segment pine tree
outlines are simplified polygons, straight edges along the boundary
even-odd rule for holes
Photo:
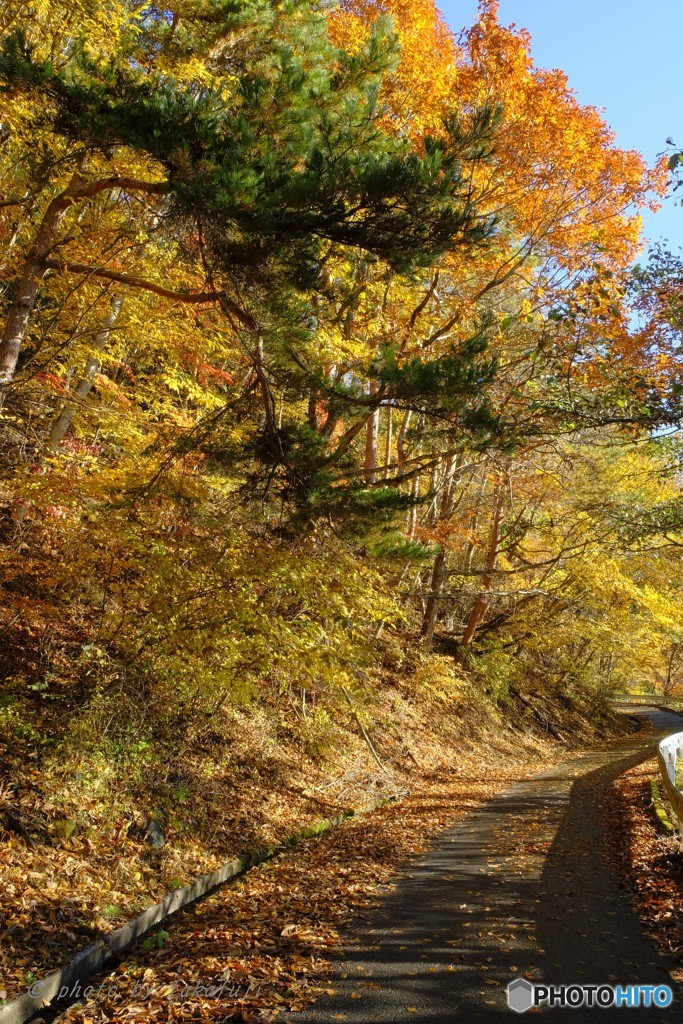
[[[263,37],[263,4],[220,4],[211,11],[209,39],[185,33],[185,56],[214,54],[203,81],[177,78],[159,55],[169,43],[168,25],[153,20],[136,33],[131,24],[117,59],[100,64],[75,42],[65,64],[38,59],[20,31],[6,39],[0,57],[0,82],[13,95],[41,96],[40,127],[74,144],[74,175],[68,185],[53,198],[13,293],[0,348],[0,381],[10,383],[40,286],[47,269],[85,273],[143,288],[146,283],[70,262],[59,228],[72,209],[109,189],[158,197],[158,214],[199,248],[208,279],[207,289],[184,301],[217,300],[249,333],[258,334],[258,318],[238,301],[242,290],[315,290],[326,259],[335,247],[359,249],[403,272],[428,263],[449,247],[477,245],[491,233],[493,223],[475,209],[468,184],[467,161],[480,161],[489,143],[495,117],[487,109],[471,118],[467,128],[451,118],[438,139],[427,139],[421,153],[408,140],[391,137],[379,128],[378,89],[395,56],[395,42],[386,24],[379,23],[361,52],[350,56],[329,43],[326,20],[310,3],[288,2]],[[127,160],[151,160],[158,180],[107,172],[107,165]],[[234,53],[224,50],[227,37],[241,40]]]

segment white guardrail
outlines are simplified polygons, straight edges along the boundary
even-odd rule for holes
[[[612,698],[613,702],[618,704],[639,705],[658,707],[661,706],[675,708],[680,708],[683,704],[683,697],[679,696],[663,696],[659,694],[641,694],[613,693]]]
[[[666,796],[672,807],[678,820],[679,831],[683,831],[683,793],[676,787],[676,766],[683,753],[683,732],[679,732],[665,738],[659,745],[658,759],[660,771],[664,786]]]

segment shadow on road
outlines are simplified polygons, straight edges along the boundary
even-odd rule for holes
[[[654,753],[653,734],[633,737],[610,750],[586,755],[507,790],[472,813],[459,826],[441,835],[428,855],[411,869],[365,925],[357,920],[333,982],[335,993],[304,1013],[286,1015],[291,1024],[343,1020],[350,1022],[396,1022],[509,1021],[517,1019],[506,1004],[506,985],[523,973],[538,982],[672,984],[668,971],[675,965],[660,955],[610,874],[604,840],[600,801],[614,778]],[[544,1017],[557,1022],[611,1021],[673,1022],[681,1019],[679,990],[670,1009],[542,1010]],[[675,732],[682,719],[660,712],[654,717],[656,728]]]

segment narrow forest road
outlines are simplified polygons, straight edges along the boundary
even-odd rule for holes
[[[407,873],[364,928],[347,937],[345,959],[336,965],[333,994],[301,1014],[288,1014],[285,1020],[298,1024],[343,1020],[349,1022],[392,1022],[512,1021],[518,1016],[507,1008],[506,985],[522,973],[540,983],[616,983],[671,984],[672,961],[660,954],[612,877],[605,849],[601,801],[613,778],[655,753],[655,739],[683,728],[681,716],[652,709],[635,712],[651,719],[657,732],[629,738],[611,749],[581,756],[507,790],[480,807],[455,828],[441,835],[429,853]],[[683,993],[674,986],[674,1004],[668,1009],[543,1009],[543,1016],[554,1022],[615,1021],[680,1022]]]

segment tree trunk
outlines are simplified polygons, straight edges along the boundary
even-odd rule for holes
[[[49,268],[62,269],[60,261],[48,260],[49,254],[59,245],[56,234],[63,217],[72,205],[116,188],[156,195],[166,195],[169,186],[167,182],[151,182],[114,175],[86,184],[81,172],[82,165],[73,175],[66,189],[51,200],[40,223],[21,275],[12,285],[12,297],[0,342],[0,407],[4,396],[4,390],[12,381],[16,372],[17,363],[40,287]],[[70,265],[79,268],[76,272],[84,271],[113,280],[121,280],[122,275],[102,269]]]
[[[503,506],[503,486],[501,481],[494,491],[494,499],[493,516],[487,552],[484,572],[480,591],[476,598],[467,623],[461,643],[464,648],[470,645],[485,612],[488,602],[488,591],[491,585],[497,557]]]
[[[386,436],[385,441],[385,478],[387,478],[390,471],[389,469],[391,462],[392,454],[393,432],[393,410],[391,405],[387,405],[387,412]]]
[[[678,645],[674,644],[671,648],[667,662],[667,667],[666,676],[663,685],[662,692],[664,697],[670,697],[676,689],[676,682],[674,674],[676,668],[675,664],[677,656],[680,652]]]
[[[366,440],[364,469],[367,482],[372,483],[376,483],[377,456],[379,421],[379,408],[376,408],[366,423]]]
[[[432,527],[436,525],[438,517],[439,502],[438,485],[438,466],[433,466],[430,473],[429,486],[429,492],[432,496],[432,498],[426,520],[426,525]]]
[[[257,337],[255,352],[253,359],[253,363],[260,389],[264,412],[264,431],[267,436],[272,439],[276,437],[278,433],[275,417],[275,404],[264,368],[264,347],[262,337]]]
[[[422,626],[422,633],[426,638],[428,646],[431,646],[439,610],[439,606],[445,574],[446,561],[445,550],[441,547],[436,556],[431,577],[430,590]]]
[[[94,379],[100,368],[99,354],[104,350],[120,312],[123,302],[123,296],[118,296],[112,299],[112,312],[102,321],[102,328],[95,337],[93,348],[98,355],[91,353],[88,357],[82,379],[73,393],[75,398],[82,402],[86,399],[92,387]],[[57,451],[61,442],[69,428],[77,409],[77,403],[67,401],[60,412],[50,431],[49,438],[49,444],[53,451]]]
[[[458,472],[462,466],[463,456],[459,454],[456,456],[450,456],[447,460],[444,473],[444,478],[442,486],[442,497],[439,512],[442,519],[452,511],[455,491],[457,483]]]
[[[406,434],[411,421],[412,411],[408,410],[406,412],[397,437],[397,458],[399,466],[403,466],[406,460],[405,445]]]
[[[463,561],[463,570],[466,576],[470,574],[472,568],[476,546],[473,538],[477,529],[479,518],[479,510],[483,501],[484,496],[486,489],[486,476],[482,473],[475,503],[475,511],[470,517],[468,525],[468,530],[470,534],[470,538],[465,545],[465,551]]]
[[[13,297],[7,315],[0,343],[0,388],[4,388],[12,382],[16,371],[18,360],[41,284],[47,272],[44,261],[56,244],[56,232],[83,180],[77,171],[65,190],[49,203],[36,234],[33,245],[25,263],[22,275],[13,285]]]
[[[409,508],[407,520],[407,534],[409,542],[414,540],[417,523],[417,502]],[[410,493],[413,498],[418,499],[420,491],[420,477],[417,476],[413,479]]]

